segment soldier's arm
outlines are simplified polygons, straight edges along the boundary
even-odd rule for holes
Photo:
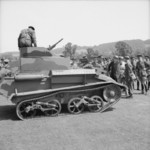
[[[36,35],[34,31],[32,33],[32,41],[35,47],[37,47]]]
[[[21,33],[18,38],[18,46],[20,49],[20,41]]]
[[[112,62],[111,61],[109,65],[108,63],[108,73],[110,71],[112,66]]]

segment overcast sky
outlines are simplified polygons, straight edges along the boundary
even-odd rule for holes
[[[83,1],[52,1],[48,0],[44,1],[40,0],[34,0],[30,1],[24,0],[20,1],[16,0],[0,0],[0,52],[14,51],[18,51],[17,43],[17,39],[19,34],[21,30],[26,28],[31,25],[35,27],[37,39],[37,43],[39,47],[46,47],[50,44],[54,43],[61,38],[65,39],[57,46],[59,47],[63,46],[68,42],[72,42],[73,44],[90,46],[94,45],[98,45],[104,43],[117,41],[121,40],[140,39],[145,40],[150,38],[150,0],[111,0]]]

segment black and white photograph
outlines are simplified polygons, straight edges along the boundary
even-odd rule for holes
[[[146,150],[150,149],[150,0],[0,0],[0,150]]]

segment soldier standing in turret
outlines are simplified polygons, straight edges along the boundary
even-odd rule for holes
[[[29,26],[28,29],[23,29],[20,34],[18,38],[18,46],[19,48],[28,47],[32,47],[34,44],[34,47],[37,47],[36,37],[35,32],[35,28],[31,26]]]

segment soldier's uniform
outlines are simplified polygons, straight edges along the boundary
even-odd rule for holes
[[[149,91],[150,85],[150,61],[149,56],[145,56],[145,65],[147,73],[147,77],[148,81],[147,86]]]
[[[136,66],[137,74],[138,78],[141,83],[142,94],[146,93],[147,91],[147,84],[146,86],[147,79],[147,75],[144,61],[138,61]],[[139,58],[143,56],[139,55],[138,55]]]
[[[125,74],[124,72],[125,76],[125,83],[128,88],[128,92],[130,98],[131,97],[133,96],[132,90],[133,90],[132,84],[133,86],[133,81],[131,76],[132,72],[133,74],[132,65],[129,60],[130,59],[129,56],[127,56],[125,57],[126,61],[125,68]]]
[[[120,65],[118,61],[118,56],[115,56],[113,61],[109,64],[108,69],[109,74],[111,78],[118,82],[119,81],[120,71]],[[115,60],[115,61],[114,62],[114,60]]]
[[[137,78],[136,65],[137,63],[135,59],[135,57],[131,57],[131,61],[133,73],[135,74],[136,80],[133,81],[133,89],[135,89],[135,82],[137,82],[137,89],[139,89],[139,80],[138,82]]]
[[[123,57],[121,56],[119,57],[120,61],[120,71],[119,82],[123,84],[125,84],[125,78],[124,74],[125,70],[125,64],[126,64]]]
[[[22,30],[18,38],[18,46],[19,48],[28,47],[32,47],[32,45],[33,43],[36,48],[37,44],[36,41],[36,37],[35,33],[34,28],[30,26],[28,29],[26,29]]]

